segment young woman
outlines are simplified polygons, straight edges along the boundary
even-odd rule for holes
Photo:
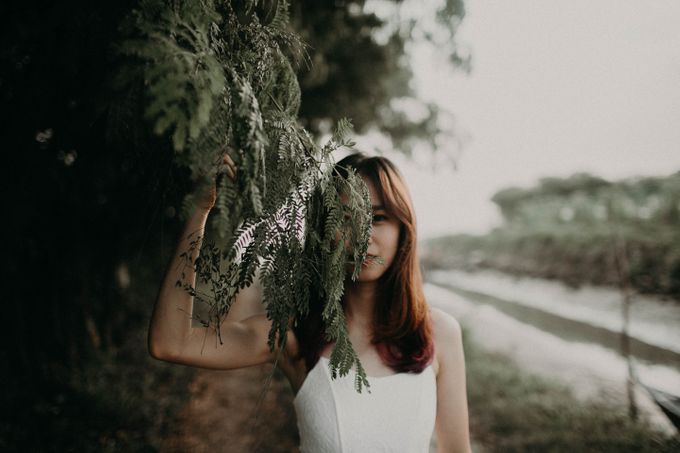
[[[470,452],[464,356],[460,326],[454,318],[439,309],[429,307],[425,301],[416,248],[416,221],[411,199],[402,176],[388,159],[355,153],[337,162],[337,168],[353,167],[368,186],[374,214],[367,259],[357,280],[346,279],[342,302],[351,342],[367,374],[371,392],[356,393],[352,374],[331,379],[328,363],[334,344],[324,340],[320,304],[313,301],[307,318],[288,331],[283,356],[277,359],[277,351],[271,352],[267,344],[271,321],[262,313],[237,321],[226,320],[221,325],[222,346],[217,346],[213,328],[192,327],[193,297],[175,284],[182,272],[190,284],[196,284],[193,269],[182,269],[180,254],[189,249],[190,242],[202,237],[207,217],[216,200],[214,191],[205,197],[188,221],[158,295],[149,330],[149,351],[157,359],[203,368],[231,369],[275,362],[288,379],[295,396],[294,403],[298,419],[302,452],[428,452],[431,434],[436,430],[438,452]],[[233,179],[237,168],[229,156],[225,155],[226,173]]]

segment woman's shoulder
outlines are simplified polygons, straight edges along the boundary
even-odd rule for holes
[[[430,307],[430,310],[434,333],[438,336],[442,336],[450,338],[459,336],[461,333],[461,328],[457,319],[453,316],[440,308],[434,307]]]
[[[460,324],[456,318],[440,308],[434,307],[430,307],[430,311],[433,331],[433,338],[435,345],[435,353],[438,365],[437,370],[437,375],[442,364],[451,360],[451,354],[447,353],[462,347],[462,332]]]

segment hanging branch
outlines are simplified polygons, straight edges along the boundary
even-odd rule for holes
[[[226,149],[240,169],[235,180],[220,178],[213,225],[224,244],[205,244],[194,264],[198,283],[205,285],[207,294],[198,294],[195,288],[183,281],[177,283],[209,308],[208,319],[199,321],[217,330],[239,291],[251,285],[259,268],[267,317],[273,322],[267,341],[270,349],[283,347],[291,320],[305,318],[311,298],[321,298],[326,305],[323,314],[327,339],[337,341],[331,356],[332,376],[347,374],[355,362],[357,366],[356,390],[369,385],[364,370],[350,342],[341,302],[347,261],[353,264],[352,278],[356,280],[367,252],[372,213],[367,187],[351,169],[346,180],[333,172],[333,152],[342,147],[352,147],[350,120],[339,121],[330,141],[319,147],[297,121],[301,91],[292,65],[307,58],[302,40],[288,29],[288,1],[277,1],[275,11],[260,8],[258,2],[144,0],[121,27],[123,39],[116,49],[129,62],[117,77],[118,87],[144,87],[138,100],[155,133],[170,139],[169,152],[176,164],[189,170],[193,179],[207,185],[216,179],[220,158]],[[184,199],[183,210],[186,215],[195,203],[192,193]],[[319,294],[312,294],[312,279],[320,279]],[[346,239],[353,245],[351,260],[344,246]],[[348,194],[346,204],[341,203],[340,193]],[[325,224],[324,231],[316,231],[314,225]]]

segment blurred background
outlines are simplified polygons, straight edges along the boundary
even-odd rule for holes
[[[338,1],[330,2],[295,1],[291,5],[291,26],[309,46],[310,64],[297,69],[303,97],[299,120],[322,142],[338,119],[349,116],[356,128],[358,148],[393,158],[406,178],[416,207],[428,302],[454,315],[464,328],[470,425],[474,451],[679,451],[680,364],[680,87],[680,5],[676,2],[442,0],[438,1]],[[120,40],[119,24],[140,3],[128,0],[103,5],[71,0],[54,5],[27,2],[2,5],[0,60],[1,126],[4,138],[7,240],[4,337],[1,350],[3,391],[0,446],[3,451],[293,451],[299,441],[289,385],[281,373],[266,366],[223,372],[195,370],[152,360],[146,351],[146,331],[155,295],[183,223],[177,213],[191,183],[153,136],[115,136],[108,127],[116,114],[106,106],[124,94],[111,89],[110,78],[120,64],[111,48]],[[242,294],[233,314],[241,317],[258,310],[257,286]]]

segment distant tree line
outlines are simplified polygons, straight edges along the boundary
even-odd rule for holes
[[[638,292],[661,294],[680,299],[680,171],[666,177],[631,178],[612,182],[587,174],[577,174],[567,178],[544,178],[533,188],[509,188],[498,192],[492,198],[502,214],[505,223],[485,236],[459,235],[438,238],[429,242],[426,262],[433,266],[497,269],[515,274],[558,279],[574,285],[586,283],[617,286],[627,282]]]
[[[611,182],[598,177],[583,173],[576,174],[568,178],[542,178],[536,187],[527,189],[511,188],[500,191],[491,198],[501,211],[506,224],[516,226],[541,224],[545,225],[564,224],[574,222],[582,224],[608,223],[615,224],[632,223],[641,225],[670,226],[677,225],[680,221],[680,172],[666,177],[652,177],[636,178],[615,182]]]

